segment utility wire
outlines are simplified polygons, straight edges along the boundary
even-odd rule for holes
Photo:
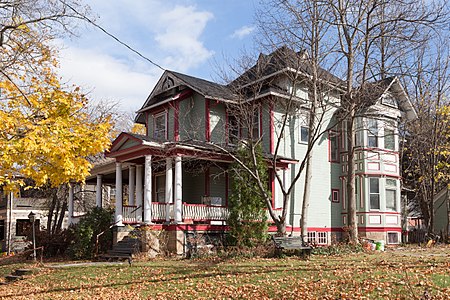
[[[107,31],[106,29],[101,26],[97,24],[86,16],[80,13],[74,8],[69,4],[62,0],[60,0],[60,2],[74,12],[82,19],[86,21],[103,32],[104,33],[125,47],[139,56],[153,65],[164,71],[166,70],[158,64],[153,61],[136,50],[112,34]]]

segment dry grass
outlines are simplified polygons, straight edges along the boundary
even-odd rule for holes
[[[0,287],[0,298],[25,299],[189,299],[422,299],[428,297],[435,299],[450,299],[450,246],[429,249],[413,248],[390,250],[385,252],[349,254],[338,256],[312,256],[311,260],[306,261],[293,257],[278,259],[229,259],[211,258],[199,260],[158,260],[134,263],[131,267],[126,264],[83,266],[77,266],[55,269],[42,267],[39,273],[24,280]]]

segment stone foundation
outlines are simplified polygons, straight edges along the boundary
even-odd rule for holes
[[[160,247],[161,231],[159,230],[153,230],[149,229],[151,230],[142,230],[140,239],[141,241],[141,250],[143,253],[147,253],[148,258],[153,258],[162,252],[161,251]]]
[[[178,255],[183,255],[184,253],[184,245],[185,235],[183,231],[181,230],[175,230],[173,231],[168,231],[167,234],[168,239],[167,242],[167,249],[169,253],[172,253]]]
[[[386,233],[384,232],[363,232],[358,235],[362,238],[364,238],[376,241],[380,241],[381,240],[386,241]]]

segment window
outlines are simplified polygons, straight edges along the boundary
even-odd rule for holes
[[[390,150],[395,150],[395,133],[393,129],[385,128],[384,133],[384,148]]]
[[[396,198],[397,190],[397,181],[394,179],[386,179],[386,188],[385,192],[386,204],[386,209],[388,210],[395,211],[397,210],[397,206],[396,202],[397,202]]]
[[[339,189],[332,189],[331,192],[332,202],[337,203],[339,203],[340,199],[339,198],[339,191],[340,193]]]
[[[308,242],[312,244],[325,245],[327,244],[327,232],[321,232],[309,231],[307,234],[307,238]]]
[[[305,126],[300,126],[300,141],[303,143],[308,143],[309,135],[309,128]]]
[[[398,233],[396,232],[388,232],[387,234],[388,240],[388,244],[398,244],[399,242]]]
[[[259,139],[261,135],[260,132],[260,107],[258,106],[254,108],[252,119],[252,125],[251,138],[254,139]]]
[[[393,107],[398,108],[398,104],[396,100],[391,94],[388,94],[382,97],[382,104]]]
[[[155,178],[155,186],[156,184],[155,190],[156,202],[163,203],[165,203],[165,175],[156,175]]]
[[[330,131],[329,134],[329,144],[330,142],[329,149],[330,153],[329,157],[331,162],[339,162],[339,156],[340,156],[339,152],[338,133],[333,131]]]
[[[25,236],[30,232],[31,228],[31,223],[29,219],[17,219],[16,222],[16,236]],[[40,226],[40,221],[41,220],[37,219],[35,221],[35,229],[38,230]]]
[[[164,112],[157,114],[153,116],[153,121],[154,131],[153,138],[160,141],[168,139],[167,138],[167,113],[165,110]]]
[[[369,119],[368,122],[368,132],[367,143],[369,147],[378,147],[378,124],[377,120],[373,119]]]
[[[380,204],[379,185],[379,178],[369,178],[369,182],[370,202],[370,209],[380,209]]]
[[[237,144],[237,143],[239,139],[239,125],[236,116],[232,115],[228,115],[228,143],[233,144]]]

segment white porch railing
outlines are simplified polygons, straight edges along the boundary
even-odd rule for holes
[[[126,223],[136,223],[137,221],[137,210],[138,212],[137,206],[127,205],[123,205],[122,213],[123,217],[123,222]]]
[[[183,220],[202,221],[226,221],[229,214],[228,208],[223,206],[215,206],[200,204],[191,204],[183,203],[183,207],[182,214]],[[123,205],[123,223],[137,223],[138,221],[137,215],[141,210],[136,207],[138,206]],[[153,203],[152,204],[152,221],[165,221],[167,212],[166,211],[166,203]],[[169,213],[170,219],[173,220],[174,213],[173,215],[174,205],[169,203],[170,208]],[[281,213],[281,209],[275,209],[275,214],[279,216]],[[269,222],[272,221],[268,211],[266,211]]]
[[[154,202],[153,204],[152,202],[152,219],[155,221],[165,221],[167,212],[166,211],[167,204],[163,203],[158,203]],[[169,215],[169,216],[173,216],[173,209],[174,205],[172,204],[168,204],[170,208]]]
[[[227,207],[219,206],[214,206],[199,204],[183,204],[183,219],[186,220],[200,221],[203,220],[226,221],[228,217],[228,211]]]

